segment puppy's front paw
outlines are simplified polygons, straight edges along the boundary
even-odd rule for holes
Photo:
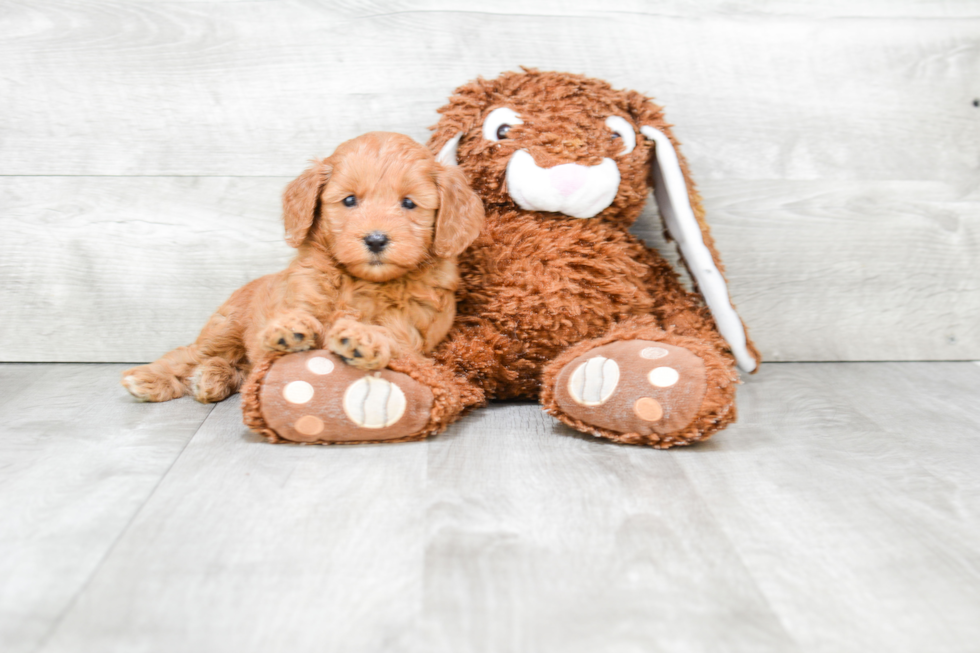
[[[270,322],[262,332],[260,339],[263,348],[269,351],[299,352],[315,348],[319,337],[322,333],[322,325],[311,315],[300,312],[295,312],[282,315]]]
[[[348,319],[340,319],[333,326],[326,336],[327,348],[343,358],[346,363],[356,368],[364,370],[374,370],[386,367],[391,358],[391,345],[389,337],[383,328],[371,325],[367,325]]]

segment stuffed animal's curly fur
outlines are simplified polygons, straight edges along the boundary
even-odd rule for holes
[[[458,88],[444,107],[428,145],[447,163],[457,163],[484,202],[488,219],[482,234],[461,257],[462,280],[454,328],[435,354],[437,361],[465,378],[482,401],[498,398],[539,398],[548,411],[573,428],[623,442],[665,447],[704,439],[735,420],[736,359],[700,294],[685,290],[667,261],[626,230],[640,214],[652,187],[655,143],[643,133],[651,127],[677,145],[660,107],[638,92],[616,90],[603,81],[570,74],[527,70],[475,81]],[[574,195],[576,179],[585,185],[602,164],[613,174],[611,160],[620,179],[607,204],[590,217],[575,217],[553,208]],[[699,235],[720,276],[723,269],[685,161],[677,155]],[[540,176],[557,189],[523,188],[522,170]],[[605,384],[588,389],[588,372],[601,368]],[[614,344],[631,341],[644,345],[629,355]],[[743,346],[757,362],[760,356],[743,332]],[[666,385],[643,381],[659,374],[674,383]],[[661,366],[656,358],[677,362]]]

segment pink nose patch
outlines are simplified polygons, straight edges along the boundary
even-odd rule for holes
[[[565,196],[569,196],[584,185],[587,174],[587,167],[575,164],[564,164],[550,168],[550,180],[553,187]]]

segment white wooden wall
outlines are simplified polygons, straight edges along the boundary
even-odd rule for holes
[[[367,130],[399,130],[422,141],[451,89],[479,74],[488,77],[524,65],[589,74],[652,95],[666,107],[703,191],[737,304],[768,360],[980,359],[980,106],[980,2],[882,0],[654,2],[394,0],[315,2],[1,0],[0,10],[0,361],[143,361],[193,339],[209,313],[242,282],[284,266],[291,252],[281,241],[278,193],[311,157],[327,155],[341,141]]]

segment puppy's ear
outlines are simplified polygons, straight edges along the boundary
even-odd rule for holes
[[[439,190],[440,204],[437,212],[434,241],[434,251],[437,256],[447,258],[459,255],[477,238],[483,226],[485,214],[483,204],[479,197],[469,186],[459,167],[436,164],[437,172],[436,182]]]
[[[314,161],[312,166],[305,171],[296,179],[289,184],[283,194],[283,215],[287,244],[293,247],[298,247],[302,244],[314,222],[317,213],[319,197],[329,179],[333,168],[324,160]]]

